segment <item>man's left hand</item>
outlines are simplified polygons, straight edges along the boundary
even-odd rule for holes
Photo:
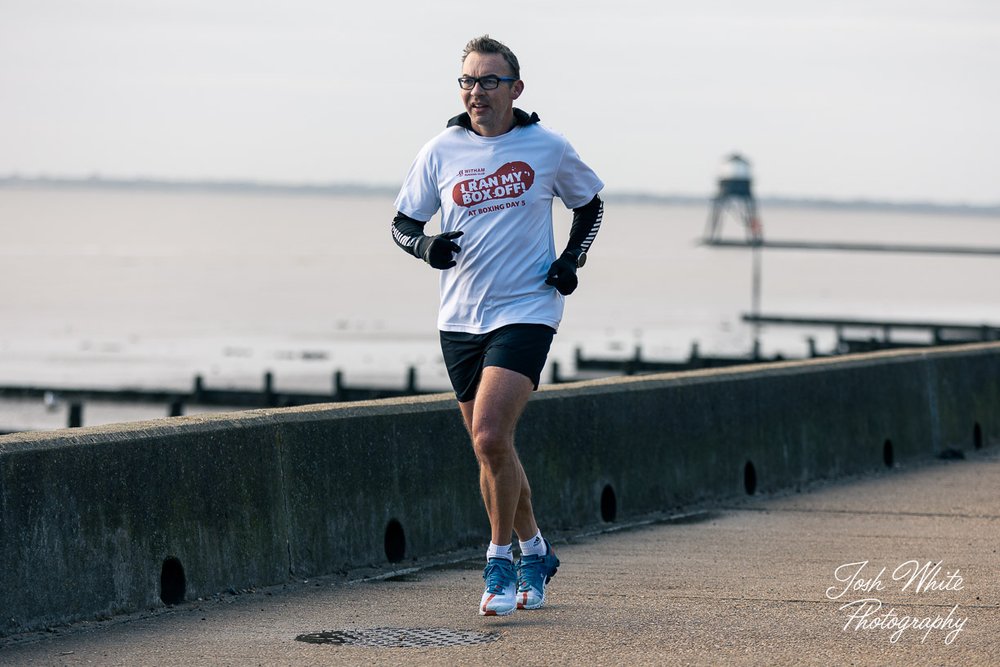
[[[545,283],[556,288],[562,295],[569,295],[577,288],[578,280],[576,273],[577,267],[575,261],[564,254],[552,263],[548,271]]]

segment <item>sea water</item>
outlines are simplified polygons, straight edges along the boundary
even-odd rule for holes
[[[346,384],[402,387],[409,367],[416,367],[419,387],[439,391],[449,387],[436,341],[437,272],[394,246],[389,230],[394,211],[391,194],[362,196],[138,189],[6,187],[0,193],[0,385],[190,390],[195,374],[216,387],[258,387],[269,370],[278,390],[331,392],[333,372],[341,370]],[[685,359],[696,342],[701,354],[747,354],[757,335],[764,355],[806,356],[811,336],[822,351],[835,345],[833,330],[766,326],[756,332],[740,318],[752,309],[752,258],[750,250],[706,247],[700,243],[710,206],[625,202],[609,196],[602,228],[580,275],[580,288],[567,299],[565,316],[550,357],[570,376],[577,348],[587,356],[629,357],[639,346],[645,359]],[[773,315],[911,320],[1000,325],[1000,256],[764,249],[760,256],[760,312]],[[1000,218],[949,214],[763,206],[761,214],[766,239],[1000,247]],[[554,209],[556,247],[566,243],[571,215],[557,200]],[[725,235],[740,239],[743,231],[731,225]]]

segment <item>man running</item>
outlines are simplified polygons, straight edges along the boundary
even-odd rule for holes
[[[604,184],[563,137],[539,123],[539,117],[512,106],[524,89],[516,56],[500,42],[485,36],[471,40],[464,49],[459,87],[465,112],[449,120],[446,129],[422,147],[411,167],[395,203],[398,212],[391,227],[396,245],[441,271],[438,325],[443,355],[480,468],[480,487],[492,530],[484,577],[486,585],[479,608],[480,615],[507,615],[516,609],[537,609],[544,604],[546,586],[560,563],[535,521],[528,480],[513,443],[516,424],[533,390],[537,389],[550,345],[563,314],[564,298],[577,288],[577,269],[582,267],[602,221],[603,203],[598,195]],[[569,242],[557,257],[552,228],[552,197],[558,197],[574,212]],[[424,225],[441,210],[441,234],[425,236]],[[512,549],[512,531],[518,536],[521,556],[515,567]]]

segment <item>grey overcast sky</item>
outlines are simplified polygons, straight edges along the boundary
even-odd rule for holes
[[[419,147],[461,109],[457,85],[462,47],[469,38],[486,32],[506,42],[520,57],[526,90],[518,104],[567,136],[607,183],[608,191],[699,194],[711,192],[720,159],[736,150],[752,159],[759,194],[996,204],[1000,199],[1000,3],[995,0],[774,0],[483,2],[376,0],[346,3],[321,0],[0,0],[0,175],[99,176],[397,185]]]

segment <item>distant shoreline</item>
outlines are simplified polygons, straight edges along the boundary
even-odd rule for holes
[[[243,193],[331,196],[394,197],[398,191],[398,186],[345,183],[307,184],[288,184],[247,180],[176,180],[144,178],[126,179],[95,177],[78,178],[66,177],[30,177],[8,176],[0,178],[0,189],[84,189]],[[892,212],[937,213],[979,216],[1000,217],[1000,203],[992,205],[941,203],[922,201],[889,201],[862,199],[841,200],[825,198],[758,196],[758,203],[763,207],[857,210]],[[628,203],[658,205],[706,205],[711,199],[711,195],[694,195],[607,191],[603,196],[608,200]]]

